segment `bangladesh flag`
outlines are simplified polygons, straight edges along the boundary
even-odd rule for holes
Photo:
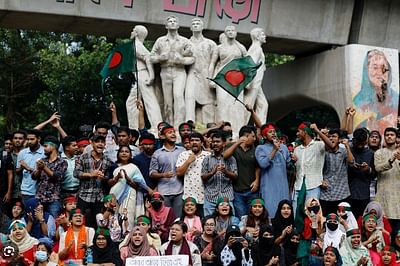
[[[295,223],[296,233],[300,234],[303,232],[304,228],[304,221],[306,216],[305,209],[306,192],[305,177],[303,177],[303,180],[301,189],[298,194],[297,201],[297,205],[295,217]],[[303,239],[301,236],[299,245],[297,251],[297,258],[300,263],[300,265],[308,265],[308,258],[310,250],[310,246],[311,242],[310,240]]]
[[[132,72],[136,70],[136,65],[134,61],[136,60],[135,48],[134,39],[124,43],[120,45],[115,48],[110,52],[102,69],[100,73],[102,77],[102,88],[106,78],[113,75],[117,75],[123,73],[127,73]]]
[[[254,78],[257,72],[257,70],[263,63],[256,64],[250,56],[234,59],[222,68],[222,70],[218,73],[214,79],[210,79],[221,87],[227,92],[234,97],[237,98],[239,95],[245,88]]]

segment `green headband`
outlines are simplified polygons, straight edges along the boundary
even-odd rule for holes
[[[149,225],[151,224],[151,222],[149,218],[145,216],[140,216],[142,217],[138,217],[136,220],[136,224],[143,223],[145,223]]]
[[[368,220],[372,217],[375,222],[377,221],[377,216],[374,214],[369,214],[371,213],[364,215],[363,218],[363,222],[367,221]]]
[[[252,206],[257,205],[255,204],[260,204],[265,207],[265,203],[263,199],[261,198],[255,198],[257,199],[253,199],[250,204]]]
[[[56,148],[58,148],[58,145],[56,143],[49,141],[45,141],[43,144],[51,145],[55,147]]]
[[[220,204],[225,202],[229,204],[230,206],[230,202],[228,198],[226,197],[219,197],[217,201],[217,206]]]
[[[97,227],[96,234],[106,236],[110,236],[110,233],[108,229],[107,228],[103,228],[99,227],[98,229]]]
[[[188,202],[195,203],[193,204],[197,205],[197,203],[196,199],[192,197],[189,197],[184,200],[184,204],[186,204]]]
[[[110,194],[103,197],[103,202],[106,202],[104,203],[111,201],[113,197],[113,196],[114,195]]]

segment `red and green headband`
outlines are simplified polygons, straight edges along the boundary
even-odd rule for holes
[[[144,216],[141,216],[136,219],[136,224],[143,223],[147,224],[148,225],[152,224],[151,223],[150,219],[148,217]]]
[[[352,229],[350,230],[349,230],[346,232],[346,236],[349,237],[355,235],[359,235],[361,234],[359,229]]]
[[[266,125],[263,129],[261,133],[263,137],[264,136],[265,137],[270,130],[276,130],[276,127],[274,125],[270,124]]]
[[[339,222],[339,218],[336,214],[332,213],[330,213],[326,218],[326,220],[334,220]]]
[[[190,202],[197,205],[197,202],[195,198],[193,197],[189,197],[184,200],[184,204],[188,203],[189,202]]]
[[[363,222],[364,222],[370,219],[371,217],[376,223],[377,219],[377,216],[374,214],[369,213],[363,216]]]
[[[228,203],[229,205],[230,201],[229,198],[225,197],[219,197],[217,201],[217,206],[222,203]]]
[[[255,204],[260,204],[265,207],[265,203],[263,199],[261,198],[255,198],[257,199],[253,199],[250,204],[252,206],[257,205]]]
[[[73,209],[69,212],[70,216],[71,217],[76,214],[80,214],[83,215],[83,214],[80,209],[76,208],[77,209]]]
[[[108,229],[106,228],[99,227],[98,229],[97,227],[96,233],[97,235],[110,236],[110,233]]]
[[[338,206],[338,211],[351,211],[351,207],[343,206]]]

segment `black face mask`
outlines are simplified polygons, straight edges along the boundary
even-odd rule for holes
[[[342,219],[347,220],[348,216],[349,215],[345,214],[341,216]]]
[[[327,223],[327,228],[332,231],[333,231],[337,230],[338,226],[338,224],[334,223]]]
[[[320,208],[320,206],[316,205],[318,206],[307,207],[309,208],[307,208],[310,213],[313,212],[315,214],[317,214],[319,212]]]
[[[295,250],[296,252],[299,244],[299,242],[297,242],[289,241],[289,248],[293,251],[295,252]]]
[[[162,202],[160,201],[155,201],[150,203],[152,204],[151,205],[153,209],[157,211],[158,210],[161,208],[162,204]]]

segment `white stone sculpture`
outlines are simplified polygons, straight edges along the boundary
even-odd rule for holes
[[[132,87],[126,102],[127,114],[129,126],[131,128],[138,128],[138,117],[139,113],[136,104],[138,96],[141,97],[152,129],[156,129],[158,123],[162,121],[161,110],[155,94],[155,90],[153,86],[154,78],[154,71],[152,63],[150,61],[150,53],[143,44],[144,41],[148,33],[147,29],[141,25],[136,25],[133,29],[130,37],[131,39],[135,38],[136,59],[137,71],[137,82]],[[139,92],[136,90],[138,88]]]
[[[151,63],[159,63],[161,67],[160,75],[164,100],[164,120],[176,127],[185,120],[185,101],[184,97],[186,80],[187,76],[185,66],[190,65],[194,63],[194,59],[190,41],[186,38],[181,36],[178,34],[179,24],[178,18],[174,16],[169,16],[166,20],[166,24],[167,34],[157,39],[151,51]]]
[[[232,60],[238,58],[239,58],[247,55],[246,48],[236,40],[237,32],[234,26],[227,26],[224,32],[226,39],[220,37],[221,44],[217,48],[213,54],[209,70],[209,73],[214,73],[213,77],[228,63]],[[229,121],[232,126],[232,130],[235,138],[240,128],[248,121],[243,120],[247,111],[244,106],[219,86],[216,85],[216,98],[217,102],[216,111],[216,121]],[[243,91],[238,97],[239,100],[243,101]]]
[[[247,55],[251,56],[254,62],[257,64],[261,62],[262,66],[257,70],[257,73],[253,80],[247,87],[244,93],[244,102],[254,109],[257,115],[264,124],[266,121],[268,109],[268,103],[262,88],[262,82],[265,70],[266,70],[265,63],[265,56],[261,46],[266,42],[266,36],[262,28],[255,28],[250,31],[250,35],[252,43],[248,50]],[[245,120],[246,122],[249,121],[250,113],[246,113]]]
[[[203,21],[198,18],[192,19],[191,30],[193,34],[190,40],[193,49],[193,53],[195,60],[194,64],[190,66],[187,77],[185,93],[186,116],[186,120],[191,120],[205,124],[210,123],[215,121],[215,90],[209,87],[209,81],[205,78],[212,77],[213,72],[209,73],[209,68],[212,55],[217,46],[215,42],[209,39],[204,37],[202,33],[203,29]]]

